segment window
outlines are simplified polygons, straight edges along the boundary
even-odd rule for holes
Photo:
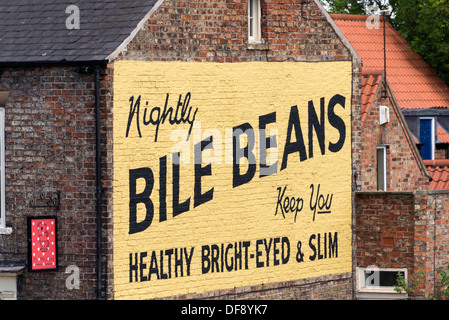
[[[248,39],[250,43],[261,43],[261,15],[260,0],[249,0],[248,3]]]
[[[386,169],[386,146],[378,146],[377,149],[377,190],[380,191],[385,191],[387,190]]]
[[[7,97],[8,99],[9,92],[0,91],[0,234],[7,234],[11,233],[11,228],[6,228],[5,203],[5,136],[4,132],[5,124],[5,108]]]
[[[434,160],[435,146],[435,119],[431,117],[427,118],[420,118],[420,142],[422,145],[420,148],[420,152],[423,160]]]
[[[374,266],[370,266],[366,268],[357,268],[357,299],[380,299],[384,300],[389,299],[407,299],[407,293],[398,293],[394,290],[397,283],[398,274],[401,274],[407,280],[407,268],[379,268]]]

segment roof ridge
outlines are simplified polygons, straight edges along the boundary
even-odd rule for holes
[[[449,166],[449,159],[441,159],[437,160],[423,160],[424,164],[427,166],[432,166],[445,167]]]
[[[370,16],[364,15],[346,14],[341,14],[333,13],[329,15],[334,19],[341,20],[358,20],[362,21],[367,19]]]
[[[377,76],[382,75],[383,71],[383,69],[379,68],[368,68],[366,69],[362,68],[362,75],[365,76]]]

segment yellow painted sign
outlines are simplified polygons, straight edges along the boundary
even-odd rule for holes
[[[113,213],[114,285],[115,299],[146,299],[308,278],[351,271],[351,62],[293,63],[246,63],[224,64],[214,63],[117,61],[114,66],[114,152]]]

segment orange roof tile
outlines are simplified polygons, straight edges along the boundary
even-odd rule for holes
[[[382,72],[378,70],[374,70],[369,72],[363,72],[362,77],[361,109],[362,113],[362,123],[363,123],[367,115],[369,108],[374,97],[378,89],[382,76],[381,74]]]
[[[449,189],[449,159],[445,160],[425,160],[423,161],[431,175],[432,179],[429,185],[429,190],[445,190]]]
[[[437,125],[437,136],[441,143],[449,143],[449,136],[447,132],[438,124]]]
[[[387,60],[386,77],[399,105],[403,109],[444,108],[449,108],[449,88],[420,56],[412,51],[405,40],[388,22],[386,25],[386,38]],[[383,35],[383,24],[382,18],[378,29],[369,29],[366,24],[367,16],[338,14],[330,14],[334,21],[362,59],[364,71],[384,68]]]

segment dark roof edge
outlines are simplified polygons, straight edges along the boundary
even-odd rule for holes
[[[158,0],[153,6],[139,22],[136,27],[130,34],[121,44],[117,46],[113,52],[106,57],[109,61],[113,61],[124,51],[125,51],[129,43],[134,39],[138,32],[142,29],[146,22],[150,19],[153,14],[162,4],[165,0]]]
[[[5,67],[11,67],[44,66],[71,66],[69,65],[76,66],[83,66],[90,65],[88,66],[97,65],[105,65],[110,62],[107,60],[86,60],[74,61],[60,60],[58,61],[25,61],[3,62],[0,61],[0,67],[4,68]]]
[[[361,58],[355,49],[347,38],[337,25],[331,15],[327,11],[324,7],[319,0],[314,0],[315,4],[319,7],[328,22],[334,30],[334,31],[340,39],[345,47],[351,52],[353,60],[354,60],[360,63],[362,62]]]

